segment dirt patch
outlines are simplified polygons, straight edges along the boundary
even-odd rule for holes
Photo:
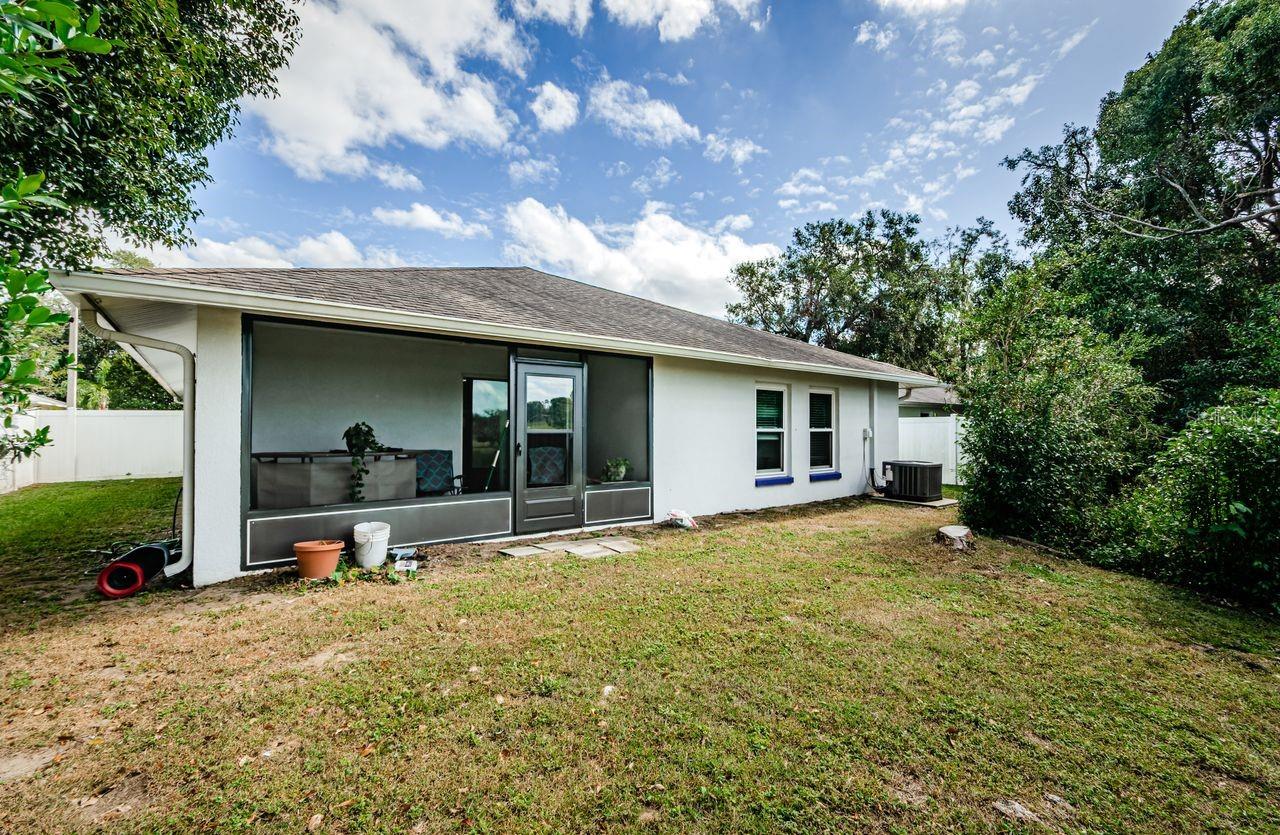
[[[922,808],[928,805],[930,798],[925,786],[920,780],[915,777],[907,775],[895,775],[891,784],[891,792],[897,801],[914,808]]]
[[[297,666],[301,669],[319,670],[327,667],[338,668],[354,663],[359,657],[350,645],[337,644],[325,648],[303,660]]]
[[[0,783],[4,783],[24,779],[35,774],[54,763],[62,749],[57,747],[50,747],[36,750],[6,754],[0,754]]]
[[[98,793],[90,796],[72,799],[70,803],[74,810],[74,816],[86,824],[96,826],[118,821],[127,820],[146,811],[151,806],[152,800],[149,793],[147,779],[141,774],[133,773]]]

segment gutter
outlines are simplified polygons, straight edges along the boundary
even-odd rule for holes
[[[64,273],[54,286],[74,292],[229,308],[251,313],[309,318],[341,323],[351,323],[441,334],[585,349],[604,349],[625,353],[695,359],[750,366],[921,385],[936,385],[941,382],[927,375],[909,372],[899,373],[864,370],[812,362],[767,359],[740,354],[631,339],[492,323],[458,317],[411,313],[345,303],[263,295],[246,291],[179,284],[134,276],[123,276],[76,271]]]
[[[181,555],[178,562],[164,566],[164,573],[168,578],[180,573],[192,565],[193,558],[194,508],[194,449],[195,363],[194,356],[188,348],[180,344],[104,328],[97,321],[97,310],[90,304],[81,325],[86,331],[102,339],[128,346],[140,346],[178,354],[183,362],[183,455]]]

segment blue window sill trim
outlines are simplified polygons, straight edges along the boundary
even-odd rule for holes
[[[755,486],[760,487],[794,484],[794,478],[788,475],[776,475],[774,476],[763,476],[755,478]]]
[[[839,480],[843,477],[839,471],[825,471],[821,472],[810,473],[809,478],[809,482],[818,482]]]

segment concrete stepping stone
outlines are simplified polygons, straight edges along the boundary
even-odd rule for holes
[[[569,553],[586,558],[593,558],[609,556],[613,556],[616,552],[609,549],[595,541],[585,541],[572,544],[564,549]]]
[[[542,548],[534,546],[518,546],[502,549],[498,553],[513,557],[525,557],[539,555],[549,553]]]
[[[642,546],[629,539],[622,539],[624,540],[600,541],[601,545],[617,553],[624,554],[637,552],[642,550]]]
[[[551,541],[549,542],[540,542],[536,547],[550,553],[565,553],[569,547],[582,544],[580,541]]]

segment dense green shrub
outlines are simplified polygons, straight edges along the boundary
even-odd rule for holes
[[[1014,275],[967,322],[968,338],[984,347],[959,388],[966,404],[963,450],[967,459],[961,514],[965,523],[985,532],[1013,534],[1071,550],[1097,539],[1089,523],[1135,473],[1148,452],[1154,433],[1148,418],[1156,395],[1132,362],[1142,346],[1109,338],[1070,314],[1070,299],[1048,288],[1039,270]]]
[[[1112,539],[1097,551],[1101,560],[1116,566],[1211,593],[1280,611],[1280,390],[1237,389],[1227,394],[1224,404],[1206,411],[1170,440],[1132,492],[1100,516]]]

